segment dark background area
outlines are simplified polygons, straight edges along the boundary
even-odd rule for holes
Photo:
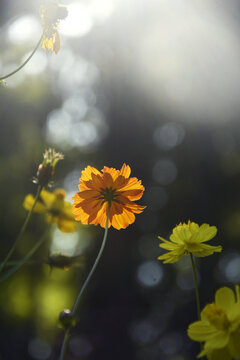
[[[240,107],[239,103],[240,77],[238,68],[240,61],[239,43],[234,41],[239,36],[238,1],[231,1],[224,5],[217,1],[196,2],[193,6],[186,0],[181,10],[176,1],[168,8],[167,1],[121,3],[112,1],[112,11],[103,0],[102,7],[110,12],[104,17],[95,11],[90,28],[74,35],[60,32],[62,44],[58,56],[39,50],[27,67],[0,86],[0,130],[1,235],[0,252],[3,259],[17,235],[27,213],[21,205],[26,194],[36,192],[36,186],[31,181],[42,158],[43,151],[50,146],[64,153],[65,159],[57,165],[54,188],[63,187],[68,191],[68,200],[76,192],[81,170],[89,164],[101,170],[104,166],[120,168],[124,162],[132,167],[132,175],[142,180],[146,190],[139,203],[147,206],[143,213],[136,216],[136,222],[124,230],[110,229],[106,248],[97,270],[82,299],[79,311],[79,321],[70,340],[68,359],[191,360],[199,351],[199,346],[188,339],[186,329],[197,317],[190,259],[186,257],[176,264],[165,265],[156,259],[160,254],[158,235],[168,238],[174,226],[180,222],[193,221],[217,226],[218,233],[211,245],[223,245],[224,252],[198,260],[199,283],[202,306],[213,300],[216,289],[223,285],[232,285],[240,282],[240,198],[239,194],[240,174]],[[57,325],[58,313],[65,308],[71,308],[78,292],[91,267],[101,243],[104,230],[99,227],[79,225],[77,236],[65,235],[61,237],[54,227],[49,242],[42,247],[33,258],[43,260],[57,250],[71,255],[84,254],[84,266],[74,267],[67,271],[55,269],[51,272],[47,264],[26,265],[6,282],[1,283],[1,324],[0,355],[2,360],[17,359],[53,360],[58,358],[64,332]],[[1,74],[12,71],[34,47],[41,33],[39,14],[40,2],[8,0],[0,3],[1,44],[0,65]],[[34,214],[26,232],[13,257],[18,260],[32,247],[47,227],[42,216]],[[86,1],[79,1],[74,4],[89,5]],[[64,1],[65,6],[71,6],[71,1]],[[193,21],[197,28],[190,29]]]

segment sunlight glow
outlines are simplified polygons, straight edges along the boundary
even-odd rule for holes
[[[68,6],[68,14],[67,18],[63,21],[62,22],[59,27],[59,32],[67,36],[82,36],[89,32],[91,29],[93,25],[93,21],[90,14],[88,6],[77,2],[76,2],[69,5]]]
[[[39,37],[40,38],[42,31],[41,27],[40,22],[35,16],[31,15],[24,15],[14,21],[10,26],[8,32],[8,37],[9,41],[15,44],[21,44],[25,42],[29,42],[31,43],[36,40],[35,39]]]

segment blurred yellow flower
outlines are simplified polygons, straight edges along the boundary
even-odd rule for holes
[[[170,251],[158,257],[158,259],[163,260],[164,263],[173,263],[177,262],[180,258],[186,255],[192,254],[198,257],[204,257],[212,254],[215,252],[222,252],[222,246],[213,246],[204,244],[204,242],[211,240],[215,236],[217,232],[217,228],[215,226],[211,226],[207,224],[203,224],[200,226],[194,222],[188,221],[188,223],[181,223],[174,228],[172,233],[170,237],[170,241],[168,241],[163,238],[159,236],[158,238],[163,241],[159,246],[164,249]]]
[[[228,287],[223,287],[218,290],[215,295],[215,302],[207,305],[205,307],[201,313],[201,320],[190,325],[188,329],[188,335],[193,340],[201,342],[205,342],[204,347],[198,357],[207,356],[209,360],[223,360],[240,359],[240,307],[239,286],[236,286],[235,293]]]
[[[43,29],[43,33],[44,35],[42,43],[42,48],[46,50],[52,50],[55,55],[57,54],[60,48],[60,37],[57,28],[58,25],[60,20],[66,18],[68,13],[67,8],[61,5],[54,3],[45,6],[41,6],[40,10],[41,22]]]
[[[42,189],[40,196],[43,202],[37,201],[36,205],[33,211],[39,213],[46,213],[46,222],[50,224],[56,224],[61,231],[66,232],[74,232],[76,229],[77,222],[76,222],[72,213],[72,204],[64,200],[67,193],[62,189],[57,189],[52,193]],[[32,194],[29,194],[25,197],[23,205],[26,210],[31,210],[34,202],[34,198]]]

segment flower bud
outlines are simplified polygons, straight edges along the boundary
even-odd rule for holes
[[[61,327],[65,328],[71,328],[75,326],[76,324],[76,320],[72,313],[69,309],[66,309],[62,311],[59,316],[59,320]]]
[[[38,184],[44,187],[49,186],[53,178],[55,171],[55,167],[58,162],[64,158],[63,154],[59,153],[58,153],[53,149],[50,148],[44,152],[43,157],[43,162],[38,166],[37,175],[33,180],[33,182]]]

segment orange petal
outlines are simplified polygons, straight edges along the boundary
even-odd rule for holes
[[[121,175],[125,177],[125,178],[129,178],[130,174],[131,174],[131,170],[129,166],[124,163],[119,173],[119,175]]]
[[[113,188],[118,190],[119,189],[120,189],[126,186],[129,180],[129,179],[124,177],[123,175],[119,175],[115,180],[113,186]]]
[[[92,174],[99,175],[101,175],[101,172],[95,168],[90,166],[89,166],[83,170],[81,174],[81,179],[79,180],[85,181],[92,180]]]
[[[96,200],[100,195],[98,191],[94,190],[86,190],[76,193],[74,197],[71,198],[77,202],[81,202],[83,200],[87,199],[91,199]]]
[[[119,175],[119,170],[117,170],[114,168],[109,168],[105,166],[102,170],[103,174],[109,174],[112,178],[114,182],[115,180]]]
[[[82,208],[84,212],[90,215],[93,211],[95,212],[97,208],[101,206],[102,201],[89,199],[86,199],[79,204],[79,203],[74,203],[73,205],[74,209],[77,209]]]
[[[123,187],[119,188],[119,190],[124,191],[131,190],[140,189],[144,191],[145,189],[143,185],[142,185],[140,180],[139,180],[135,177],[133,178],[129,178],[127,182]]]
[[[119,196],[118,199],[123,205],[126,209],[131,211],[135,213],[140,213],[147,207],[145,206],[139,205],[134,202],[131,201],[127,198],[123,196]]]
[[[123,212],[120,214],[115,214],[112,219],[112,226],[117,229],[125,228],[131,224],[135,221],[135,215],[131,212],[127,210],[125,209],[127,208],[123,208]]]
[[[84,210],[80,208],[78,209],[73,209],[73,212],[75,216],[75,220],[80,221],[82,222],[80,223],[87,225],[88,223],[89,214],[88,214],[83,211]]]
[[[107,214],[108,204],[106,201],[105,203],[101,205],[99,211],[97,211],[89,217],[88,222],[90,224],[98,225],[99,223],[104,229],[106,226]],[[109,228],[111,225],[110,220],[108,226]]]
[[[82,191],[90,189],[100,191],[104,186],[103,174],[98,175],[92,174],[92,179],[84,182],[81,180],[79,187],[80,191]]]
[[[143,193],[144,190],[140,189],[131,189],[133,190],[120,191],[120,194],[125,197],[129,199],[130,200],[138,200],[142,197]]]

